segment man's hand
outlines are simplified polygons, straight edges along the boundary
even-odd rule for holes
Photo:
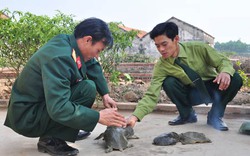
[[[136,123],[138,120],[138,118],[136,116],[132,115],[127,119],[127,126],[129,126],[134,127]]]
[[[102,109],[99,113],[100,115],[99,119],[99,123],[107,126],[113,126],[122,127],[126,127],[126,122],[125,117],[117,112],[117,108],[107,108],[103,110]]]
[[[224,72],[220,73],[213,81],[213,82],[218,84],[219,86],[219,90],[225,90],[229,87],[231,80],[231,78],[229,74]]]
[[[103,104],[105,107],[106,108],[117,108],[117,103],[108,95],[110,94],[105,94],[102,98]]]

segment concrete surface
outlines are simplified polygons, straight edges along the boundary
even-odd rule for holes
[[[246,115],[250,115],[250,105],[243,104],[241,105],[227,105],[227,107],[225,113],[226,114],[233,114]],[[177,112],[176,106],[174,104],[164,103],[158,103],[155,109],[157,111],[171,112],[173,113]],[[118,102],[118,108],[121,110],[134,110],[137,104],[138,103],[122,102]],[[197,113],[201,113],[203,114],[208,112],[211,108],[211,104],[207,105],[203,104],[195,106],[194,107],[194,108]],[[8,105],[8,99],[0,99],[0,109],[6,109]],[[95,109],[102,109],[104,108],[102,104],[94,104],[93,107]]]
[[[225,114],[229,114],[229,115],[233,114],[240,115],[250,115],[250,106],[248,105],[227,105],[225,112]],[[156,105],[155,110],[156,111],[162,111],[166,112],[175,113],[177,112],[177,108],[176,108],[175,104],[164,103],[160,103]],[[131,110],[131,111],[135,109],[137,104],[137,103],[122,102],[118,102],[117,106],[119,109],[120,110]],[[211,108],[212,104],[204,105],[206,104],[200,104],[202,105],[193,106],[194,110],[195,108],[196,113],[207,114],[207,113]],[[95,109],[102,109],[105,107],[101,104],[94,104],[93,107]]]
[[[94,131],[92,133],[87,139],[68,144],[72,146],[78,148],[80,152],[78,155],[82,156],[86,155],[91,156],[105,155],[110,156],[149,156],[153,155],[158,156],[168,155],[175,156],[181,155],[188,156],[220,156],[224,155],[229,156],[248,156],[250,151],[250,136],[239,134],[238,131],[241,124],[245,121],[250,119],[250,115],[225,115],[224,120],[229,127],[229,131],[223,132],[214,129],[206,124],[206,114],[198,114],[198,122],[193,124],[188,124],[176,126],[169,126],[167,121],[174,119],[177,115],[177,114],[166,112],[153,112],[145,117],[143,120],[134,127],[135,133],[141,139],[133,140],[129,140],[129,143],[133,144],[134,147],[126,149],[122,152],[118,151],[114,151],[106,154],[103,140],[94,140],[99,134],[105,131],[106,126],[98,124]],[[15,132],[3,125],[6,113],[6,109],[0,109],[0,138],[1,136],[0,153],[1,156],[47,156],[48,154],[37,152],[37,145],[38,138],[28,138],[15,133]],[[212,143],[196,144],[183,145],[180,143],[170,146],[156,146],[152,144],[153,139],[160,134],[173,131],[179,133],[191,131],[201,132],[205,134],[208,138],[212,140]],[[130,115],[132,111],[119,111],[126,117]]]

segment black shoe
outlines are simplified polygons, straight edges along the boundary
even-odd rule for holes
[[[171,121],[168,122],[169,125],[179,125],[189,123],[193,123],[197,122],[197,116],[195,112],[194,112],[190,113],[190,114],[187,118],[183,118],[180,116],[179,116],[175,119]]]
[[[81,129],[78,133],[76,140],[77,141],[85,139],[91,134],[90,132],[86,132],[82,130]]]
[[[37,145],[38,147],[38,151],[40,152],[47,153],[54,156],[74,156],[78,154],[79,153],[78,149],[72,147],[68,145],[67,144],[66,142],[60,139],[52,137],[40,137],[39,141]]]
[[[222,118],[216,117],[212,117],[208,112],[207,120],[207,124],[212,126],[214,128],[221,131],[228,131],[228,127],[225,122],[222,121]]]

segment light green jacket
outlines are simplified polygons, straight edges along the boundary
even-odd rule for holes
[[[186,42],[184,43],[179,43],[180,50],[178,58],[179,57],[183,63],[187,65],[199,74],[204,81],[214,79],[219,73],[224,72],[229,73],[232,77],[235,71],[230,60],[226,57],[220,54],[213,48],[207,44],[200,42]],[[180,66],[174,64],[175,58],[169,57],[171,58],[164,59],[161,57],[154,67],[151,83],[148,89],[141,100],[139,102],[133,114],[135,116],[140,120],[146,115],[153,111],[158,101],[163,82],[166,77],[171,76],[178,78],[183,84],[188,85],[192,84],[192,82]]]

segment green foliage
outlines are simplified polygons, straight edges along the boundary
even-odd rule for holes
[[[231,41],[224,43],[222,43],[216,42],[214,48],[218,50],[219,51],[233,51],[239,53],[243,53],[250,52],[250,45],[242,42],[239,40],[237,41]]]
[[[250,80],[247,75],[241,68],[241,62],[239,61],[237,61],[236,64],[239,68],[239,70],[237,72],[239,73],[243,80],[243,86],[248,87],[250,87]]]
[[[77,23],[73,20],[73,16],[64,14],[59,11],[55,16],[51,18],[47,16],[39,16],[32,14],[28,12],[24,13],[20,11],[14,11],[12,12],[7,9],[3,9],[5,10],[0,10],[0,13],[3,13],[10,17],[9,19],[0,19],[0,55],[1,57],[0,62],[0,66],[6,66],[11,67],[15,70],[17,75],[19,74],[22,68],[27,62],[30,57],[43,45],[56,35],[64,33],[65,34],[72,34],[75,26]],[[124,49],[132,45],[132,42],[137,33],[136,31],[125,32],[117,26],[122,23],[109,22],[109,27],[112,33],[114,40],[114,45],[111,49],[107,49],[100,54],[100,61],[103,67],[105,73],[111,75],[111,81],[117,82],[118,76],[120,75],[116,70],[117,66],[125,56]]]
[[[236,52],[222,51],[220,51],[221,54],[229,58],[231,56],[236,55]]]
[[[117,75],[116,72],[117,65],[119,64],[126,55],[124,51],[127,47],[131,47],[132,46],[132,42],[134,39],[137,33],[136,31],[130,31],[126,32],[119,28],[119,24],[121,24],[122,23],[110,22],[109,25],[110,30],[114,39],[114,44],[112,48],[111,49],[107,49],[100,53],[100,61],[104,70],[105,73],[112,75]],[[110,79],[111,82],[116,79]]]
[[[3,67],[7,66],[6,65],[5,59],[2,57],[0,57],[0,68]]]
[[[123,74],[126,82],[132,82],[132,77],[129,75],[131,74],[125,73]]]
[[[132,78],[130,74],[126,73],[122,73],[119,71],[115,70],[115,71],[111,73],[110,77],[109,81],[110,79],[110,83],[111,81],[114,85],[118,85],[118,84],[120,80],[121,79],[122,79],[126,82],[132,82],[133,79]]]
[[[120,72],[116,70],[112,72],[110,76],[110,81],[116,85],[119,83],[119,77],[121,73],[122,72]]]
[[[4,64],[2,65],[14,68],[18,76],[21,69],[32,55],[36,51],[51,38],[58,34],[65,33],[72,33],[75,23],[72,18],[72,15],[68,16],[58,11],[55,17],[51,18],[47,16],[39,16],[32,14],[28,12],[24,13],[20,11],[15,11],[11,12],[7,9],[3,9],[5,10],[0,10],[0,13],[4,13],[10,17],[9,19],[0,19],[0,53],[1,57],[5,59]]]

